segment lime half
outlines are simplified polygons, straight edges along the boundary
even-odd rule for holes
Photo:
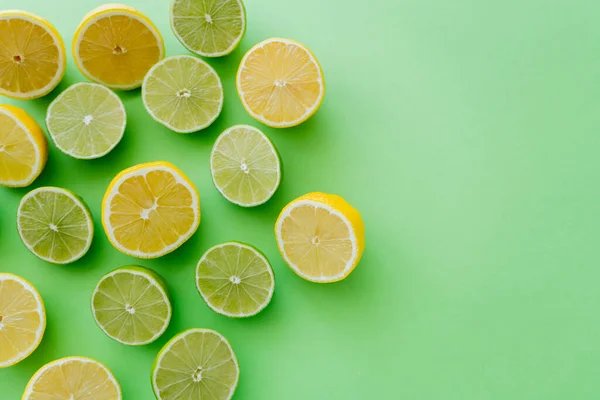
[[[244,35],[246,28],[245,8],[241,0],[172,0],[170,10],[171,27],[175,35],[188,50],[205,57],[219,57],[229,54],[237,47]]]
[[[219,77],[213,68],[203,61],[193,56],[173,56],[163,60],[152,67],[146,76],[142,85],[142,98],[145,108],[153,118],[175,132],[182,133],[189,133],[206,128],[219,116],[223,105],[223,88]]]
[[[229,400],[233,395],[239,379],[239,366],[235,355],[229,343],[222,335],[215,331],[207,329],[191,329],[181,333],[169,341],[160,351],[155,361],[152,372],[152,383],[155,394],[158,400],[200,399],[205,400]]]
[[[251,246],[236,242],[228,242],[211,248],[201,257],[196,270],[196,281],[198,290],[208,306],[216,312],[229,317],[247,317],[255,315],[268,305],[273,295],[275,282],[271,266],[263,254]]]
[[[256,128],[245,125],[237,125],[228,129],[218,137],[213,148],[210,159],[213,182],[221,194],[232,203],[245,207],[257,206],[266,202],[273,196],[281,181],[281,162],[275,147],[265,134]]]
[[[138,266],[130,266],[117,269],[104,276],[97,285],[92,295],[91,306],[94,317],[99,327],[110,337],[123,344],[130,345],[144,345],[152,342],[161,336],[168,327],[171,317],[172,311],[165,284],[161,277],[153,271]]]
[[[101,157],[111,151],[119,142],[124,134],[126,122],[126,114],[124,106],[119,97],[109,89],[101,85],[92,83],[78,83],[71,86],[59,95],[49,106],[46,121],[49,133],[57,147],[63,152],[73,157],[81,159],[92,159]]]
[[[20,237],[28,249],[39,258],[52,263],[61,264],[66,264],[77,260],[85,255],[91,245],[93,234],[93,225],[91,215],[85,203],[73,193],[67,190],[55,187],[43,187],[34,190],[25,195],[19,205],[17,216],[17,226]]]

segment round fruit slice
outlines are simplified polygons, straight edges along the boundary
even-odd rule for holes
[[[106,233],[113,246],[123,253],[140,258],[155,258],[174,251],[193,235],[200,223],[200,198],[194,184],[178,169],[170,163],[161,161],[142,164],[127,169],[118,174],[110,184],[104,197],[102,207],[102,222]]]
[[[66,66],[66,50],[62,39],[58,31],[46,20],[27,11],[11,10],[9,11],[0,11],[0,95],[23,100],[38,98],[47,94],[55,88],[61,80],[65,72]]]
[[[152,67],[144,79],[142,90],[142,99],[146,109],[152,118],[174,131],[180,133],[191,133],[205,128],[214,122],[221,112],[223,104],[223,89],[220,79],[214,69],[205,62],[192,56],[174,56],[169,57]]]
[[[90,248],[93,236],[93,225],[91,215],[87,206],[79,197],[67,190],[55,187],[43,187],[34,190],[25,195],[19,204],[17,216],[17,226],[19,234],[24,244],[31,252],[42,260],[57,264],[65,264],[73,262],[84,256]]]
[[[208,306],[216,312],[229,317],[247,317],[255,315],[265,308],[271,300],[274,290],[274,276],[270,265],[266,257],[256,249],[248,245],[235,242],[228,242],[211,248],[201,257],[196,270],[196,281],[198,290]]]
[[[245,207],[250,207],[263,204],[271,198],[279,186],[281,178],[281,164],[276,149],[266,135],[256,128],[245,125],[238,125],[228,129],[217,138],[211,154],[211,172],[214,184],[222,195],[232,203]]]
[[[169,341],[160,351],[153,366],[152,381],[154,392],[158,400],[202,399],[221,400],[229,400],[233,395],[239,379],[239,366],[234,353],[229,343],[222,335],[215,331],[207,329],[191,329],[181,333]]]
[[[47,157],[47,144],[46,139],[39,125],[23,110],[17,107],[9,105],[0,105],[0,185],[11,187],[24,187],[30,185],[40,174],[46,165]]]
[[[288,39],[268,39],[256,45],[248,51],[242,60],[237,75],[237,90],[243,105],[249,114],[257,120],[271,127],[280,128],[296,126],[311,117],[318,109],[323,99],[325,91],[325,84],[322,70],[316,58],[306,47],[299,43]]]
[[[152,66],[164,57],[164,45],[162,37],[153,23],[144,15],[134,8],[118,4],[107,4],[94,9],[85,16],[77,28],[73,42],[73,55],[79,69],[87,78],[116,89],[130,90],[140,87],[145,75]]]
[[[24,279],[8,273],[0,273],[0,368],[12,366],[26,358],[37,348],[41,341],[46,327],[46,318],[44,305],[41,297],[33,285]]]
[[[219,57],[231,53],[238,45],[245,34],[246,26],[245,9],[241,0],[172,0],[170,10],[171,27],[175,35],[186,48],[199,55],[207,57]]]
[[[63,400],[79,399],[84,400],[122,400],[122,394],[120,386],[112,373],[106,366],[95,360],[83,357],[67,357],[48,363],[36,372],[30,380],[23,395],[22,400],[44,400],[48,399]]]
[[[364,225],[360,213],[349,204],[340,196],[322,193],[310,193],[293,201],[284,208],[280,214],[275,225],[275,233],[279,250],[287,264],[301,277],[310,281],[323,283],[339,281],[348,276],[357,265],[363,253],[365,244],[364,231]]]
[[[81,159],[92,159],[101,157],[111,151],[120,141],[124,133],[126,122],[126,115],[124,105],[118,96],[109,89],[99,84],[87,83],[78,83],[71,86],[59,95],[49,106],[46,119],[48,130],[54,142],[59,149],[70,156]]]
[[[152,342],[162,335],[169,325],[172,311],[166,288],[166,284],[160,276],[151,270],[135,266],[120,268],[104,276],[97,285],[92,296],[91,306],[94,317],[99,327],[110,337],[123,344],[130,345],[144,345]]]

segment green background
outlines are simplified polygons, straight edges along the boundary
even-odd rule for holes
[[[600,37],[598,0],[516,0],[491,2],[478,0],[374,0],[366,2],[343,0],[247,0],[248,31],[240,47],[228,57],[209,61],[224,80],[225,104],[221,117],[207,130],[186,136],[173,133],[152,120],[143,109],[139,91],[121,94],[128,112],[128,127],[122,143],[108,156],[96,161],[77,161],[51,147],[48,166],[32,187],[55,185],[71,189],[88,201],[97,230],[90,253],[72,266],[55,266],[36,259],[20,242],[15,227],[16,206],[27,190],[0,189],[0,270],[20,274],[36,285],[47,303],[48,327],[42,344],[32,356],[16,366],[0,371],[0,399],[18,399],[30,376],[44,363],[67,355],[86,355],[107,363],[121,383],[125,399],[151,399],[150,368],[157,351],[171,337],[185,328],[206,327],[218,330],[230,340],[242,367],[236,399],[473,399],[592,399],[600,397],[600,289],[600,202],[599,177]],[[155,261],[139,261],[118,253],[107,241],[100,224],[100,201],[111,178],[127,166],[154,160],[172,161],[192,179],[201,193],[202,221],[198,232],[178,251]],[[302,281],[284,264],[277,251],[272,228],[281,207],[298,196],[316,190],[340,194],[363,213],[368,244],[362,261],[352,275],[340,284],[320,285]],[[272,130],[253,121],[242,108],[235,91],[235,73],[243,53],[258,41],[273,36],[293,38],[311,47],[324,68],[328,90],[320,111],[302,126],[285,130]],[[132,262],[154,269],[166,278],[174,300],[174,318],[166,334],[154,344],[139,348],[124,347],[108,338],[95,325],[89,309],[90,293],[103,273]],[[272,262],[277,282],[273,303],[256,318],[232,321],[209,310],[194,288],[194,265],[207,247],[228,240],[246,241],[262,249]],[[246,210],[227,203],[212,186],[208,165],[210,148],[220,131],[239,122],[261,127],[280,149],[286,174],[278,192],[264,207]],[[0,0],[1,8],[22,8],[40,14],[56,24],[68,45],[82,16],[102,1],[86,0]],[[164,35],[168,55],[187,53],[170,31],[167,0],[149,1],[128,1],[150,17]],[[48,103],[70,84],[83,80],[69,54],[68,71],[59,88],[43,99],[17,103],[42,123]]]

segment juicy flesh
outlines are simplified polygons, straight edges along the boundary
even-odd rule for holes
[[[238,368],[232,352],[228,345],[217,334],[210,332],[192,332],[179,337],[166,352],[157,367],[155,381],[161,400],[198,399],[220,400],[228,398],[238,379]]]
[[[192,56],[167,59],[149,75],[144,87],[144,100],[146,104],[152,111],[157,119],[179,130],[186,131],[194,130],[210,124],[218,115],[222,104],[223,94],[219,79],[215,72],[206,65]]]
[[[297,45],[280,42],[270,42],[261,47],[256,48],[247,58],[240,71],[240,88],[245,103],[252,113],[262,117],[268,121],[280,124],[290,123],[300,120],[311,110],[315,108],[320,100],[323,88],[319,68],[312,60],[308,52]]]
[[[223,192],[227,198],[232,199],[243,204],[250,204],[261,203],[269,199],[277,187],[279,180],[279,161],[272,146],[265,137],[256,131],[245,128],[238,128],[231,131],[220,139],[212,155],[211,164],[213,176],[216,184]]]
[[[213,249],[198,266],[198,285],[207,301],[214,307],[231,315],[244,315],[253,314],[264,307],[269,300],[274,282],[265,262],[251,249],[232,244]]]
[[[34,143],[26,131],[22,129],[12,117],[0,112],[0,183],[20,182],[29,180],[34,172],[33,169],[37,158],[36,154],[37,152]]]
[[[31,394],[23,399],[32,400],[45,400],[49,399],[64,400],[116,400],[121,398],[117,387],[105,369],[93,362],[76,360],[71,360],[54,364],[44,371],[37,379],[33,385]]]
[[[79,57],[84,68],[97,80],[109,85],[120,86],[128,86],[140,84],[147,72],[161,58],[161,45],[159,40],[152,31],[142,22],[136,18],[124,15],[112,15],[99,18],[85,29],[79,47]]]
[[[40,25],[24,19],[15,17],[0,20],[0,89],[17,94],[24,94],[36,91],[44,88],[51,84],[61,68],[60,61],[60,51],[48,30]]]
[[[0,282],[0,365],[13,360],[17,360],[31,351],[32,347],[36,345],[39,339],[40,332],[43,322],[43,316],[41,306],[37,301],[35,295],[24,287],[21,283],[13,279],[2,279]]]
[[[244,26],[242,18],[243,12],[237,0],[175,0],[173,4],[173,24],[176,31],[190,49],[207,54],[221,53],[230,49],[239,39],[243,32]]]
[[[110,210],[109,222],[116,241],[127,250],[144,253],[156,253],[179,242],[181,237],[185,236],[194,225],[195,217],[192,194],[188,188],[182,184],[177,182],[172,173],[164,170],[155,170],[142,175],[133,175],[127,178],[119,187],[109,206]]]
[[[152,340],[158,333],[162,332],[169,317],[169,308],[161,290],[157,287],[155,283],[144,276],[123,271],[106,278],[100,284],[92,300],[93,308],[96,318],[109,335],[127,343],[143,343]]]
[[[86,213],[82,207],[66,194],[49,191],[41,191],[28,198],[22,205],[18,218],[19,231],[23,239],[33,250],[39,256],[59,262],[64,262],[80,256],[86,249],[89,237],[91,233]]]
[[[351,234],[348,227],[342,219],[325,208],[311,205],[301,205],[292,209],[289,216],[282,221],[281,232],[285,254],[289,261],[306,275],[315,279],[334,276],[343,273],[352,257],[353,247],[351,239]]]
[[[76,156],[87,157],[106,153],[119,141],[122,136],[126,117],[119,101],[107,88],[95,85],[79,85],[64,92],[60,100],[53,103],[48,124],[49,128],[53,133],[53,138],[61,148]]]

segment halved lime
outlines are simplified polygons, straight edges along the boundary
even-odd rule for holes
[[[111,151],[119,142],[123,136],[126,123],[126,114],[124,106],[119,97],[109,89],[101,85],[92,83],[78,83],[71,86],[59,95],[50,105],[47,112],[46,123],[51,137],[59,150],[73,157],[81,159],[92,159],[101,157]]]
[[[186,48],[195,53],[207,57],[219,57],[231,53],[239,44],[245,33],[246,27],[245,9],[242,0],[172,0],[170,10],[171,27],[175,35]]]
[[[229,317],[247,317],[255,315],[265,308],[271,300],[274,290],[274,275],[271,267],[266,257],[252,246],[236,242],[227,242],[213,247],[206,251],[199,262],[196,271],[196,281],[198,290],[208,306],[216,312]]]
[[[226,130],[217,138],[211,154],[211,172],[214,183],[221,194],[232,203],[245,207],[250,207],[262,204],[269,200],[278,188],[281,178],[281,162],[275,147],[265,134],[256,128],[245,125],[237,125]]]
[[[200,329],[196,328],[185,331],[173,338],[161,349],[155,361],[152,372],[152,383],[155,394],[158,400],[203,399],[212,400],[229,400],[233,395],[239,379],[239,366],[235,355],[228,341],[218,332],[208,329]]]
[[[93,236],[93,225],[90,212],[86,204],[81,199],[71,192],[65,189],[54,187],[41,187],[30,192],[24,196],[19,205],[17,215],[17,226],[20,237],[28,249],[35,255],[45,261],[58,264],[66,264],[80,259],[89,249]]]
[[[147,74],[142,85],[142,98],[145,108],[153,118],[175,132],[182,133],[189,133],[206,128],[219,116],[223,105],[223,90],[220,78],[212,67],[205,62],[195,57],[186,55],[169,57],[154,65]]]
[[[153,342],[164,333],[170,322],[172,311],[165,283],[161,277],[153,271],[142,267],[134,266],[120,267],[101,278],[93,293],[91,303],[92,312],[99,327],[111,338],[123,344],[130,345],[143,345]]]

